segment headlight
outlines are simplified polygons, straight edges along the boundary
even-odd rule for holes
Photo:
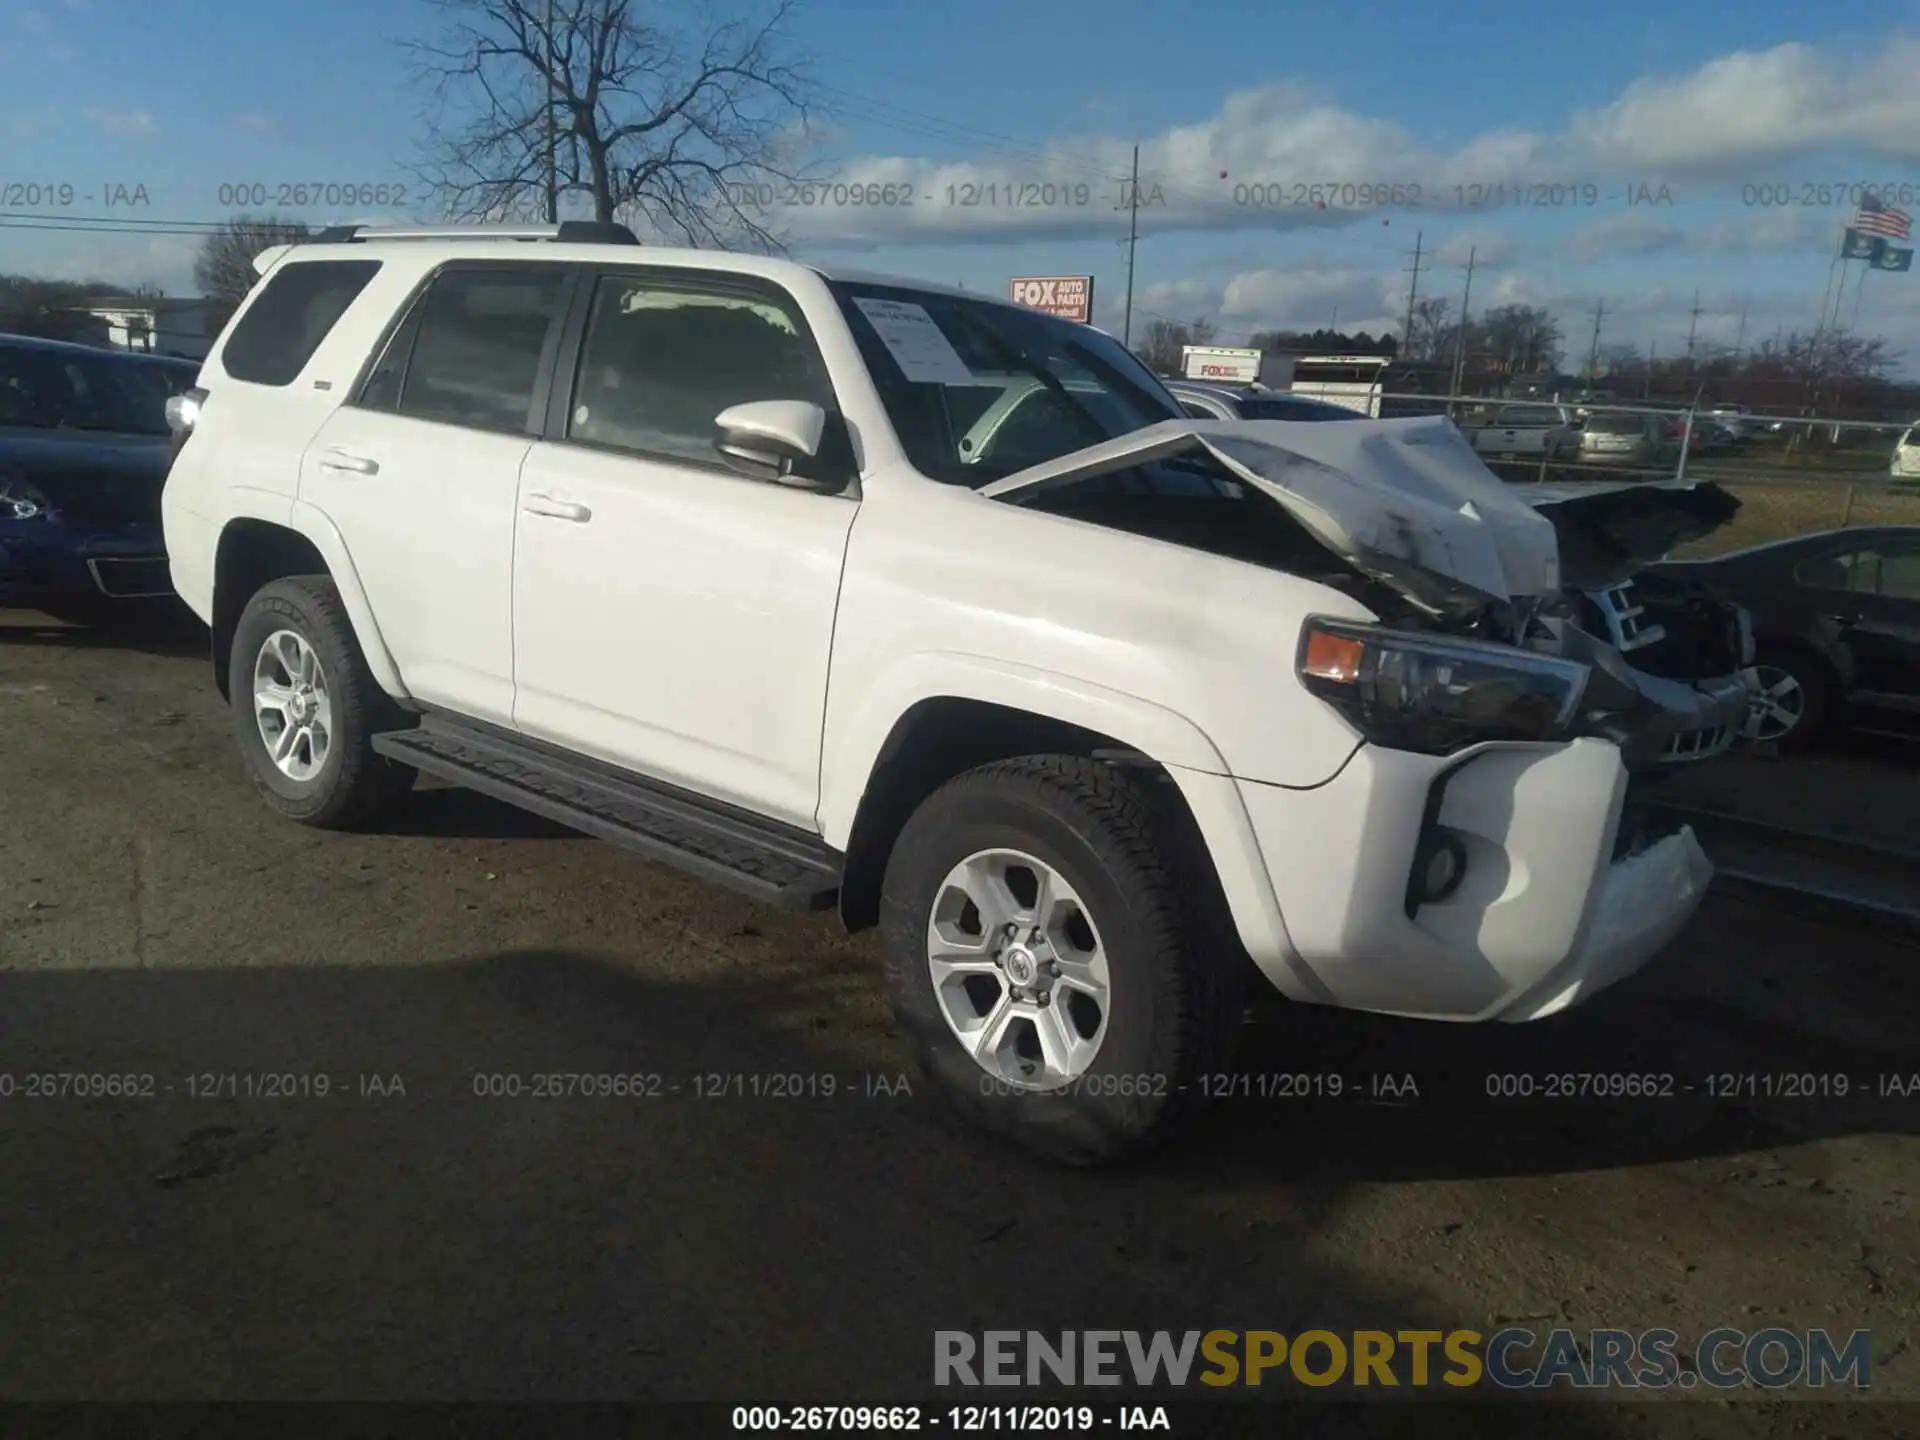
[[[28,520],[46,517],[51,507],[47,497],[35,487],[22,480],[0,475],[0,520]]]
[[[1305,687],[1334,706],[1371,741],[1394,748],[1441,755],[1487,740],[1546,740],[1562,735],[1575,717],[1590,672],[1584,664],[1498,645],[1387,629],[1351,622],[1311,619],[1304,628],[1296,667]]]
[[[165,402],[165,417],[170,429],[177,433],[184,433],[192,430],[199,417],[206,392],[197,388],[192,388],[180,394],[172,396]]]

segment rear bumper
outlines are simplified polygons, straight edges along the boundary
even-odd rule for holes
[[[1713,871],[1692,835],[1685,830],[1616,857],[1629,774],[1615,745],[1589,738],[1559,745],[1488,745],[1447,758],[1363,746],[1336,779],[1309,791],[1235,781],[1259,858],[1258,866],[1220,865],[1245,947],[1278,989],[1296,999],[1421,1018],[1526,1021],[1555,1013],[1632,974],[1669,942],[1697,909]],[[1457,846],[1466,863],[1458,887],[1439,900],[1420,898],[1416,878],[1440,843]],[[1246,922],[1271,907],[1282,923],[1261,927]],[[1264,883],[1267,895],[1233,893]]]

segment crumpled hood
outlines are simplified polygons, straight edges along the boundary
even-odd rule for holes
[[[1469,615],[1494,602],[1552,594],[1565,586],[1587,589],[1611,586],[1683,543],[1718,528],[1736,513],[1740,503],[1716,485],[1687,482],[1606,482],[1551,485],[1509,483],[1495,477],[1452,423],[1441,417],[1341,422],[1170,420],[1055,459],[983,487],[981,495],[1008,500],[1203,447],[1236,476],[1276,501],[1335,555],[1437,616]]]

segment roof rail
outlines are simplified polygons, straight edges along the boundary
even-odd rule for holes
[[[559,243],[636,245],[640,243],[629,227],[618,223],[573,220],[545,225],[519,226],[393,227],[350,225],[326,227],[312,237],[310,243],[329,244],[393,239],[430,240],[481,239],[522,241],[547,240]]]

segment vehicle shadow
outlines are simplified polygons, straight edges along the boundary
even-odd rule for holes
[[[595,843],[578,831],[465,788],[422,776],[404,804],[379,820],[375,834],[399,837],[491,840],[556,840]]]
[[[1295,1179],[1249,1223],[1236,1194],[1174,1174],[1059,1172],[938,1122],[923,1091],[907,1094],[899,1066],[866,1046],[790,1022],[814,1008],[813,980],[761,986],[660,982],[587,952],[523,950],[440,964],[196,968],[0,972],[0,1037],[13,1071],[153,1076],[146,1098],[79,1100],[20,1107],[0,1134],[0,1213],[8,1217],[8,1304],[0,1310],[5,1399],[672,1399],[974,1403],[1006,1393],[934,1390],[935,1330],[1444,1329],[1477,1322],[1320,1254],[1313,1242],[1348,1206],[1347,1184]],[[1493,1403],[1378,1410],[1364,1431],[1429,1435],[1537,1435],[1537,1412]],[[1555,1433],[1580,1439],[1632,1433],[1625,1413],[1580,1405],[1555,1420]],[[1322,1393],[1272,1377],[1240,1400],[1313,1399]],[[1319,1403],[1295,1408],[1303,1433],[1329,1433],[1335,1411]],[[1100,1402],[1174,1398],[1103,1389]],[[645,1093],[606,1094],[612,1076]]]
[[[1920,1105],[1906,1092],[1920,1071],[1920,951],[1881,935],[1848,935],[1807,918],[1717,897],[1649,968],[1571,1012],[1522,1025],[1452,1025],[1264,1002],[1222,1087],[1227,1093],[1185,1162],[1199,1167],[1367,1183],[1561,1174],[1711,1158],[1862,1134],[1920,1134]]]
[[[73,624],[34,611],[0,608],[0,646],[26,645],[50,648],[91,649],[127,649],[169,658],[206,658],[210,653],[208,628],[178,602],[133,606],[108,616]]]

